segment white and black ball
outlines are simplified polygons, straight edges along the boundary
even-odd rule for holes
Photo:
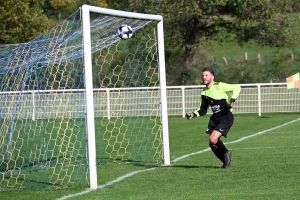
[[[133,29],[128,25],[126,24],[121,25],[118,29],[118,36],[122,39],[126,39],[124,40],[131,38],[133,33]]]

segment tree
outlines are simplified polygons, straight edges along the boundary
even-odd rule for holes
[[[78,0],[49,0],[49,4],[56,10],[58,10],[58,19],[61,20],[61,12],[62,8],[63,8],[71,4],[73,4]]]
[[[47,14],[51,19],[58,19],[58,21],[60,21],[68,17],[69,16],[78,9],[84,4],[90,5],[93,6],[97,6],[104,7],[104,8],[108,7],[106,0],[46,0],[44,7],[43,7]]]
[[[0,44],[19,43],[26,42],[42,34],[47,30],[49,21],[47,17],[43,12],[41,5],[45,2],[42,0],[21,0],[23,1],[15,0],[0,0]]]
[[[279,47],[292,47],[299,36],[294,33],[292,29],[289,28],[290,22],[284,13],[286,9],[281,8],[284,3],[290,5],[291,0],[285,0],[273,2],[264,0],[219,0],[215,1],[207,0],[180,0],[176,1],[170,0],[109,0],[108,4],[117,9],[146,13],[159,14],[164,17],[165,40],[167,69],[170,73],[167,73],[174,82],[171,84],[182,84],[181,76],[187,79],[187,72],[191,70],[191,61],[195,56],[195,50],[201,45],[208,41],[217,40],[221,42],[228,41],[234,41],[240,44],[251,41],[256,42],[260,45],[265,45]],[[188,74],[195,74],[189,72]]]
[[[49,0],[49,2],[54,9],[56,9],[67,6],[68,5],[75,2],[77,0]]]

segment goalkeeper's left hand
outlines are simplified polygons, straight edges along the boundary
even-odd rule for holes
[[[231,109],[233,105],[236,100],[237,99],[232,99],[228,102],[227,107],[229,110]]]

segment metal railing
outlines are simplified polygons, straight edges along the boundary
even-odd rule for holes
[[[81,118],[85,116],[85,95],[84,90],[48,90],[40,91],[36,90],[12,92],[0,92],[0,119],[8,115],[14,115],[20,118],[30,118],[34,119],[45,118]],[[122,116],[155,116],[160,115],[160,96],[159,87],[138,87],[134,88],[116,88],[94,89],[94,105],[95,117],[101,117],[110,118]],[[255,84],[239,84],[242,88],[240,95],[234,106],[234,113],[256,113],[260,116],[262,113],[283,112],[300,112],[300,89],[287,89],[286,83],[259,83]],[[201,95],[204,85],[197,86],[167,86],[167,103],[169,116],[181,115],[184,117],[186,112],[197,110],[200,105]]]

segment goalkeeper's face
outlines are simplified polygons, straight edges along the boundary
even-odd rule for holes
[[[209,87],[213,84],[214,80],[214,78],[213,74],[209,71],[204,71],[202,74],[202,78],[203,84],[204,84],[208,87]]]

